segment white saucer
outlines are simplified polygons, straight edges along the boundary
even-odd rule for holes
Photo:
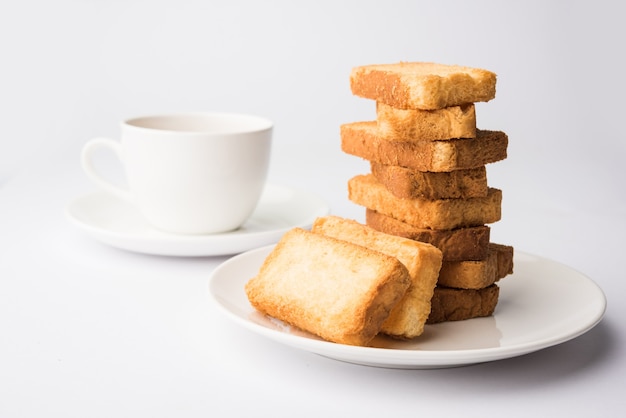
[[[603,317],[606,307],[606,298],[601,289],[590,279],[567,266],[539,257],[517,252],[515,256],[515,272],[499,282],[500,297],[494,316],[426,326],[424,334],[410,341],[399,341],[379,336],[375,338],[372,347],[357,347],[324,341],[312,335],[260,314],[251,307],[244,291],[244,284],[257,273],[261,264],[274,246],[268,246],[237,255],[221,264],[211,275],[209,286],[211,299],[230,319],[252,331],[287,345],[341,361],[372,366],[392,368],[421,369],[451,367],[497,360],[523,355],[568,341],[593,328]]]
[[[147,224],[137,209],[129,203],[107,194],[98,192],[78,198],[70,203],[66,209],[66,215],[72,223],[99,241],[118,248],[135,252],[158,255],[179,256],[210,256],[234,254],[277,242],[288,229],[295,227],[309,228],[316,217],[328,215],[330,206],[319,197],[310,193],[276,185],[267,185],[255,211],[245,224],[237,230],[227,233],[207,235],[180,235],[167,233],[156,229]]]

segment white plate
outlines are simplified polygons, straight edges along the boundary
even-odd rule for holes
[[[210,278],[210,296],[228,317],[248,329],[284,344],[338,360],[365,365],[392,368],[421,369],[452,367],[515,357],[565,342],[582,334],[594,327],[603,317],[606,307],[606,299],[601,289],[590,279],[567,266],[540,257],[518,252],[515,256],[515,273],[500,281],[500,298],[494,316],[425,326],[425,333],[411,341],[399,341],[379,336],[375,338],[372,347],[349,346],[325,341],[273,319],[261,315],[250,306],[244,291],[244,284],[257,273],[261,264],[273,246],[268,246],[234,256],[216,268]]]
[[[99,192],[78,198],[70,203],[66,209],[66,214],[70,221],[99,241],[121,249],[148,254],[175,256],[210,256],[234,254],[277,242],[288,229],[295,227],[309,228],[317,216],[326,216],[329,212],[329,206],[319,197],[310,193],[276,185],[267,185],[255,211],[243,226],[236,230],[228,233],[205,235],[182,235],[172,234],[157,230],[149,225],[134,206],[113,196]]]

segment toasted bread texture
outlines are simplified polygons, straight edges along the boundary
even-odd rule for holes
[[[397,258],[407,269],[412,282],[404,297],[393,309],[381,328],[381,332],[394,337],[411,339],[422,334],[426,320],[431,310],[430,303],[437,280],[442,262],[442,252],[432,245],[396,236],[385,234],[355,221],[335,216],[319,217],[313,224],[312,231],[363,246]]]
[[[447,172],[425,172],[398,166],[385,165],[375,162],[370,162],[371,172],[381,184],[385,186],[391,193],[400,198],[415,198],[438,199],[483,197],[488,195],[488,186],[486,170],[485,166],[469,169],[458,170]]]
[[[435,230],[428,228],[418,228],[370,209],[366,209],[366,224],[374,229],[386,233],[432,244],[441,250],[444,261],[484,260],[487,256],[490,243],[490,227],[486,225],[445,230]]]
[[[351,345],[367,345],[380,330],[392,309],[404,296],[411,283],[407,269],[397,258],[344,241],[298,228],[293,228],[284,234],[273,250],[264,261],[257,275],[246,283],[245,291],[252,306],[263,313],[333,342]]]
[[[428,110],[437,109],[469,103],[484,102],[495,99],[496,89],[496,74],[487,70],[456,65],[449,65],[426,62],[399,62],[401,63],[365,65],[353,68],[350,75],[350,84],[352,93],[357,96],[378,101],[393,107],[404,109],[423,109]]]
[[[490,188],[487,197],[461,199],[440,199],[436,200],[420,199],[399,199],[380,184],[372,174],[356,175],[348,181],[348,197],[353,202],[419,228],[441,229],[443,230],[483,225],[499,221],[501,217],[501,209],[502,193],[500,189]]]
[[[481,317],[485,317],[493,315],[499,299],[499,288],[495,283],[485,288],[477,289],[455,289],[438,286],[435,289],[431,305],[432,305],[431,312],[426,324],[434,324],[443,322],[464,320]]]
[[[435,110],[403,109],[395,108],[378,101],[376,105],[378,132],[381,138],[392,141],[411,142],[437,140],[444,140],[456,138],[476,138],[476,118],[475,107],[473,103],[460,106],[453,106]]]
[[[499,131],[477,130],[476,138],[462,139],[454,139],[443,141],[398,142],[384,139],[379,135],[376,121],[363,121],[343,124],[340,128],[341,146],[343,152],[371,161],[393,166],[400,166],[422,171],[444,172],[462,169],[475,168],[502,160],[507,157],[508,137],[504,132]]]
[[[447,261],[443,263],[438,280],[438,286],[443,286],[452,288],[475,289],[484,288],[513,273],[513,256],[514,251],[512,246],[490,243],[487,259],[478,261]]]

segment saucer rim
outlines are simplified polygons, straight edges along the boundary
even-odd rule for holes
[[[233,255],[270,244],[276,243],[281,236],[288,230],[294,227],[310,228],[315,218],[330,214],[330,206],[320,195],[300,189],[272,183],[268,183],[265,187],[257,209],[253,213],[249,219],[254,219],[255,215],[263,205],[272,205],[267,201],[273,199],[280,193],[293,193],[288,202],[294,203],[305,199],[313,203],[307,214],[303,212],[301,218],[283,227],[244,232],[240,229],[224,233],[204,235],[187,235],[171,233],[158,230],[146,224],[146,229],[150,233],[131,233],[119,232],[107,229],[104,225],[86,221],[77,214],[78,207],[89,199],[101,198],[107,200],[113,204],[126,205],[122,200],[103,191],[96,191],[79,196],[70,201],[65,208],[65,216],[72,224],[98,241],[107,245],[120,249],[132,252],[155,255],[190,257]],[[275,219],[279,217],[277,212]]]

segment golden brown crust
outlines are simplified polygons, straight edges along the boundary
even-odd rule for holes
[[[394,337],[405,338],[413,338],[422,334],[425,322],[430,312],[430,302],[442,262],[442,255],[440,250],[429,244],[383,233],[355,221],[335,216],[327,216],[316,219],[312,227],[312,231],[366,247],[376,251],[395,257],[407,267],[412,283],[402,300],[393,308],[390,314],[381,327],[381,332]]]
[[[351,91],[354,95],[382,102],[394,107],[404,109],[438,109],[463,104],[488,101],[495,98],[496,88],[496,75],[492,72],[481,69],[455,65],[449,65],[421,62],[402,62],[394,64],[383,64],[359,66],[352,69],[350,76]]]
[[[261,312],[319,336],[327,340],[350,345],[366,345],[379,331],[391,310],[404,295],[411,283],[406,267],[395,258],[367,248],[298,228],[286,232],[265,260],[256,276],[247,282],[245,288],[246,294],[252,306]]]
[[[348,182],[348,197],[352,202],[386,215],[419,228],[439,229],[443,230],[482,225],[497,222],[501,217],[501,211],[502,191],[491,187],[487,196],[483,197],[464,199],[440,199],[436,200],[420,199],[401,199],[396,197],[377,181],[372,174],[354,176]]]
[[[487,225],[446,230],[435,230],[427,228],[418,228],[370,209],[366,209],[366,224],[374,229],[382,232],[432,244],[441,250],[444,261],[482,260],[487,257],[490,239],[490,229]]]
[[[421,171],[444,172],[462,169],[475,168],[505,159],[507,155],[508,137],[504,132],[498,131],[477,130],[477,138],[465,139],[456,139],[441,141],[395,142],[384,140],[378,134],[376,121],[344,123],[340,128],[341,142],[341,148],[346,153],[386,165],[406,167]]]
[[[485,166],[469,169],[457,170],[449,172],[426,172],[398,166],[392,166],[371,162],[371,172],[381,184],[397,197],[410,199],[415,198],[438,199],[484,197],[488,195],[488,188],[487,175]]]
[[[476,138],[476,122],[475,107],[473,103],[460,106],[453,106],[435,110],[405,109],[394,108],[381,102],[376,103],[378,133],[380,137],[389,141],[408,142],[443,140],[458,138]]]
[[[438,286],[443,286],[451,288],[478,289],[489,286],[513,272],[513,247],[500,244],[490,243],[487,257],[483,260],[475,261],[447,261],[443,262],[438,279]]]
[[[450,321],[456,321],[489,316],[493,315],[499,298],[499,287],[495,284],[481,289],[453,289],[438,286],[435,290],[431,304],[431,312],[426,324],[432,324]]]

